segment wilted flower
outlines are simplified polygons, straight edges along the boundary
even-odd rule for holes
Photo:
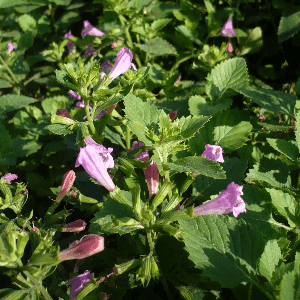
[[[60,202],[67,193],[71,188],[72,187],[76,177],[75,173],[72,169],[64,174],[62,184],[61,189],[56,199],[57,202]]]
[[[9,42],[7,46],[8,46],[8,52],[10,53],[15,49],[17,49],[17,46],[14,46],[12,42]]]
[[[228,21],[225,23],[220,32],[220,35],[227,37],[233,37],[235,34],[235,32],[233,28],[232,17],[229,17]]]
[[[71,119],[72,119],[72,118],[66,109],[58,109],[56,113],[56,115],[64,117]]]
[[[89,21],[85,20],[84,23],[84,28],[81,33],[84,38],[86,35],[93,36],[101,37],[106,35],[105,33],[99,30],[95,27],[91,25]]]
[[[226,50],[226,51],[231,53],[235,50],[234,49],[232,45],[232,43],[229,42],[227,47]]]
[[[17,179],[19,177],[15,174],[13,174],[9,173],[5,175],[0,178],[4,178],[9,182],[7,183],[11,184],[11,180]]]
[[[179,108],[174,112],[169,113],[169,116],[171,120],[173,120],[177,117],[178,111]]]
[[[94,274],[95,273],[90,273],[90,271],[86,271],[85,273],[79,275],[72,278],[68,281],[69,285],[71,285],[70,292],[70,296],[71,300],[74,300],[76,296],[79,292],[91,279]]]
[[[137,70],[135,66],[132,62],[133,58],[133,54],[131,52],[129,48],[123,47],[118,51],[116,60],[114,65],[111,71],[108,76],[109,77],[113,79],[114,79],[119,76],[119,75],[125,73],[131,66],[136,72]]]
[[[138,160],[145,161],[145,162],[149,161],[149,158],[148,151],[147,151],[137,154],[134,156],[136,160]],[[130,152],[135,149],[136,149],[145,145],[143,142],[139,141],[135,142],[134,142],[133,146],[128,150],[126,151]]]
[[[88,257],[93,255],[104,250],[104,237],[94,234],[84,235],[80,240],[75,241],[71,243],[69,248],[59,252],[58,256],[61,261],[76,259],[80,259]]]
[[[83,58],[86,58],[89,57],[92,53],[95,58],[97,55],[97,51],[96,53],[95,48],[92,47],[91,44],[88,44],[88,47],[86,51],[83,56]],[[93,53],[90,52],[94,51],[93,52]]]
[[[224,161],[222,152],[223,152],[222,148],[220,146],[207,144],[206,143],[205,148],[206,149],[201,156],[212,160],[215,161],[223,163]]]
[[[72,222],[65,225],[62,229],[62,231],[67,232],[78,232],[84,230],[87,224],[85,221],[81,220],[77,220],[77,221]]]
[[[113,151],[113,148],[108,148],[107,150],[104,146],[97,144],[91,137],[87,137],[84,140],[87,147],[80,148],[80,152],[77,158],[76,162],[75,167],[82,165],[85,170],[90,176],[94,178],[104,186],[107,190],[111,191],[115,189],[115,186],[107,171],[108,168],[114,168],[114,162],[113,158],[110,153]]]
[[[70,95],[73,99],[74,97],[74,100],[81,100],[81,96],[77,94],[77,93],[72,90],[69,90],[68,94],[69,92],[69,97]]]
[[[152,195],[156,194],[158,188],[159,180],[159,171],[156,163],[152,161],[149,166],[145,169],[144,173],[147,181],[147,184],[149,192],[149,196],[152,197]]]
[[[240,196],[243,195],[242,190],[243,186],[238,185],[232,182],[228,185],[227,189],[222,192],[218,197],[199,206],[193,208],[194,216],[212,214],[226,214],[232,211],[235,218],[241,213],[246,213],[245,203]]]

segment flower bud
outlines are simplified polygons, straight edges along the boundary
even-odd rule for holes
[[[156,163],[152,161],[149,166],[145,169],[144,173],[147,181],[147,184],[149,192],[149,196],[152,197],[152,195],[156,194],[158,188],[159,180],[159,171]]]
[[[61,189],[56,199],[57,202],[60,202],[67,193],[71,188],[72,187],[76,177],[75,172],[72,170],[71,170],[64,174]]]
[[[84,230],[87,224],[85,221],[81,220],[77,220],[77,221],[72,222],[65,225],[62,230],[64,232],[78,232]]]

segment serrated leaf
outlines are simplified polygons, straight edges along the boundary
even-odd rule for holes
[[[283,275],[282,280],[280,284],[280,288],[279,299],[285,300],[292,300],[297,299],[299,298],[300,290],[300,284],[299,286],[300,279],[300,275],[293,270]]]
[[[291,179],[287,165],[278,159],[277,160],[273,159],[265,158],[265,157],[260,160],[260,162],[255,164],[252,169],[250,169],[245,180],[248,182],[257,181],[263,181],[268,183],[273,186],[291,188]]]
[[[144,102],[139,98],[132,94],[130,94],[124,98],[125,109],[124,110],[128,119],[132,121],[136,121],[140,123],[145,125],[152,124],[156,124],[158,119],[159,114],[159,110],[153,105],[150,106],[148,103]]]
[[[245,88],[240,88],[234,89],[242,94],[261,106],[261,107],[271,111],[292,116],[293,118],[295,115],[295,105],[297,98],[297,96],[293,94],[289,94],[284,92],[274,91],[269,89],[244,87]]]
[[[75,91],[77,90],[77,86],[76,83],[68,73],[64,70],[56,70],[56,78],[59,83],[68,88]]]
[[[297,225],[293,222],[297,223],[296,218],[296,212],[298,205],[294,197],[291,195],[280,190],[267,188],[266,191],[270,194],[273,206],[274,206],[278,214],[286,218],[288,222],[291,227],[295,227]]]
[[[152,3],[152,0],[132,0],[127,4],[131,7],[139,8],[139,9],[143,8],[143,7],[148,5]]]
[[[58,124],[52,124],[46,127],[53,133],[59,135],[65,135],[73,133],[74,132],[68,129],[69,127],[68,125]]]
[[[176,30],[181,33],[186,37],[192,41],[199,45],[203,45],[203,43],[198,39],[196,34],[188,27],[185,25],[180,25],[176,27]]]
[[[168,163],[168,167],[172,170],[180,172],[186,172],[195,173],[199,175],[200,174],[217,179],[225,179],[226,177],[225,172],[221,169],[223,169],[220,164],[204,157],[188,157],[177,160],[175,163]]]
[[[147,127],[143,124],[136,121],[134,121],[127,124],[128,128],[137,136],[139,140],[143,142],[148,146],[154,145],[153,144],[152,140],[150,140],[146,135],[150,134],[149,133]]]
[[[218,98],[221,98],[227,89],[232,89],[236,90],[248,85],[248,75],[246,63],[243,58],[234,58],[225,61],[217,65],[211,72],[210,81],[212,81],[214,86],[216,89],[215,93],[217,94]]]
[[[165,27],[172,19],[168,18],[166,19],[162,19],[156,20],[152,22],[151,27],[152,30],[157,32],[158,31],[159,31]]]
[[[29,97],[20,95],[12,94],[8,94],[0,97],[0,113],[4,113],[12,111],[17,110],[27,105],[37,101],[36,99]]]
[[[279,23],[277,35],[278,35],[278,42],[281,43],[288,39],[298,32],[300,29],[300,11],[297,11],[289,15],[283,16],[282,16]]]
[[[68,104],[69,104],[69,100],[68,97],[64,96],[54,96],[56,97],[52,97],[44,99],[41,104],[46,114],[53,114],[55,115],[57,111],[57,109],[66,109]]]
[[[244,55],[251,52],[252,53],[257,51],[261,48],[263,44],[262,31],[260,27],[256,27],[252,29],[248,29],[247,36],[241,36],[238,38],[240,50],[239,51],[239,55]]]
[[[267,138],[267,141],[273,148],[286,156],[290,159],[296,162],[299,155],[299,150],[295,144],[291,141],[275,139]]]
[[[204,97],[200,96],[192,96],[189,100],[189,107],[190,113],[194,116],[201,116],[199,115],[206,116],[211,116],[219,112],[228,108],[232,104],[232,100],[227,98],[222,99],[222,102],[219,103],[215,105],[211,105],[207,104],[207,102]]]
[[[0,88],[7,88],[12,87],[11,83],[8,82],[8,81],[1,79],[0,80]]]
[[[261,275],[265,277],[269,281],[271,281],[273,273],[279,261],[282,257],[280,249],[276,240],[269,240],[266,245],[259,262],[259,271]]]
[[[179,220],[180,228],[184,230],[182,234],[183,236],[186,250],[189,254],[189,259],[195,263],[196,267],[201,269],[205,275],[216,281],[220,282],[222,287],[232,288],[243,282],[252,282],[257,281],[255,269],[259,258],[264,249],[264,243],[260,232],[254,227],[247,225],[243,222],[239,222],[235,219],[227,216],[209,215],[204,216],[200,216],[190,220]]]
[[[18,19],[19,24],[22,29],[24,32],[29,31],[35,31],[36,29],[36,21],[32,16],[27,14],[22,14]]]
[[[177,55],[177,53],[174,47],[165,40],[164,40],[161,38],[153,38],[155,39],[151,39],[144,44],[138,44],[136,43],[134,44],[142,50],[146,52],[154,55],[158,55],[158,56],[167,54],[172,55]]]

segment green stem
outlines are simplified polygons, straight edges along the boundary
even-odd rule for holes
[[[0,60],[3,65],[7,70],[11,77],[15,82],[15,83],[19,85],[19,81],[18,80],[15,76],[13,72],[12,72],[10,68],[4,61],[1,55],[0,56]]]
[[[152,230],[148,228],[146,230],[148,243],[149,243],[150,250],[150,254],[148,255],[152,256],[154,252],[154,245],[152,237]]]
[[[94,140],[98,143],[101,143],[99,136],[97,134],[93,121],[89,112],[89,102],[88,100],[84,100],[85,106],[85,110],[87,118],[87,122],[91,132]]]
[[[167,167],[167,160],[168,154],[164,149],[163,151],[163,165],[165,180],[169,182],[170,182],[169,171]]]
[[[131,135],[129,127],[126,127],[126,147],[128,151],[130,149]]]
[[[124,21],[124,17],[122,15],[118,15],[120,21],[124,29],[127,40],[127,42],[130,48],[134,55],[134,57],[136,61],[139,68],[143,67],[142,66],[141,62],[137,54],[135,53],[133,43],[130,34],[129,30],[129,26],[126,26],[125,22]]]

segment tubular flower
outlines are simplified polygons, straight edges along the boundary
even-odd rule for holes
[[[232,211],[235,218],[241,213],[246,213],[245,203],[240,196],[243,195],[242,190],[243,186],[238,185],[232,182],[228,185],[227,189],[222,192],[218,197],[199,206],[193,208],[194,216],[212,214],[226,214]]]
[[[64,117],[71,119],[72,119],[72,118],[66,109],[58,109],[56,113],[56,115]]]
[[[91,279],[94,274],[95,273],[90,273],[90,271],[86,271],[85,273],[79,275],[72,278],[68,281],[69,285],[71,285],[70,292],[70,296],[71,300],[74,300],[76,296],[79,292]]]
[[[115,189],[115,186],[112,180],[107,171],[108,168],[114,168],[114,162],[113,158],[110,153],[113,151],[113,148],[109,148],[107,149],[103,146],[96,143],[90,136],[84,139],[86,147],[80,148],[80,152],[77,158],[76,162],[75,167],[82,165],[86,172],[104,186],[107,190],[111,191]]]
[[[80,240],[75,241],[71,243],[69,248],[59,252],[58,256],[59,256],[60,261],[70,260],[75,259],[82,259],[93,255],[104,250],[104,237],[94,234],[84,235]]]
[[[71,188],[72,187],[76,177],[75,173],[72,169],[64,174],[62,184],[61,189],[56,199],[57,202],[60,202],[67,193]]]
[[[72,90],[69,90],[68,94],[69,92],[69,97],[70,95],[73,99],[74,97],[74,100],[81,100],[81,96],[77,94],[77,93]]]
[[[232,53],[234,50],[232,43],[229,42],[227,47],[226,50],[228,52]]]
[[[9,182],[7,183],[11,184],[11,180],[17,179],[19,177],[15,174],[13,174],[9,173],[5,175],[0,178],[4,178]]]
[[[85,221],[81,220],[78,220],[67,224],[63,227],[62,231],[67,232],[78,232],[84,230],[87,224]]]
[[[114,79],[120,75],[120,74],[124,74],[131,66],[136,72],[137,70],[135,66],[132,62],[133,58],[133,54],[131,52],[129,48],[123,47],[118,51],[116,60],[114,65],[111,71],[108,76],[109,77],[113,79]]]
[[[107,35],[105,33],[97,29],[96,27],[92,26],[88,20],[85,20],[84,23],[84,28],[81,33],[83,38],[87,35],[91,36],[95,36],[100,37]]]
[[[232,17],[229,17],[229,18],[222,28],[220,32],[220,35],[227,37],[233,37],[235,34],[235,32],[233,28]]]
[[[220,146],[207,144],[206,143],[205,148],[206,149],[201,156],[204,157],[205,157],[211,160],[223,163],[224,162],[223,155],[223,151],[221,147]]]
[[[149,161],[149,158],[148,151],[147,151],[137,154],[134,156],[136,160],[140,160],[145,162]],[[134,142],[133,146],[128,150],[126,151],[130,152],[135,149],[136,149],[145,145],[143,142],[139,141],[135,142]]]
[[[149,166],[145,169],[144,173],[147,181],[147,184],[149,192],[149,196],[152,197],[152,195],[156,194],[158,188],[159,180],[159,171],[156,163],[152,161]]]
[[[7,52],[8,51],[10,53],[15,49],[17,49],[17,46],[14,46],[12,42],[9,42],[7,46],[8,48]]]

